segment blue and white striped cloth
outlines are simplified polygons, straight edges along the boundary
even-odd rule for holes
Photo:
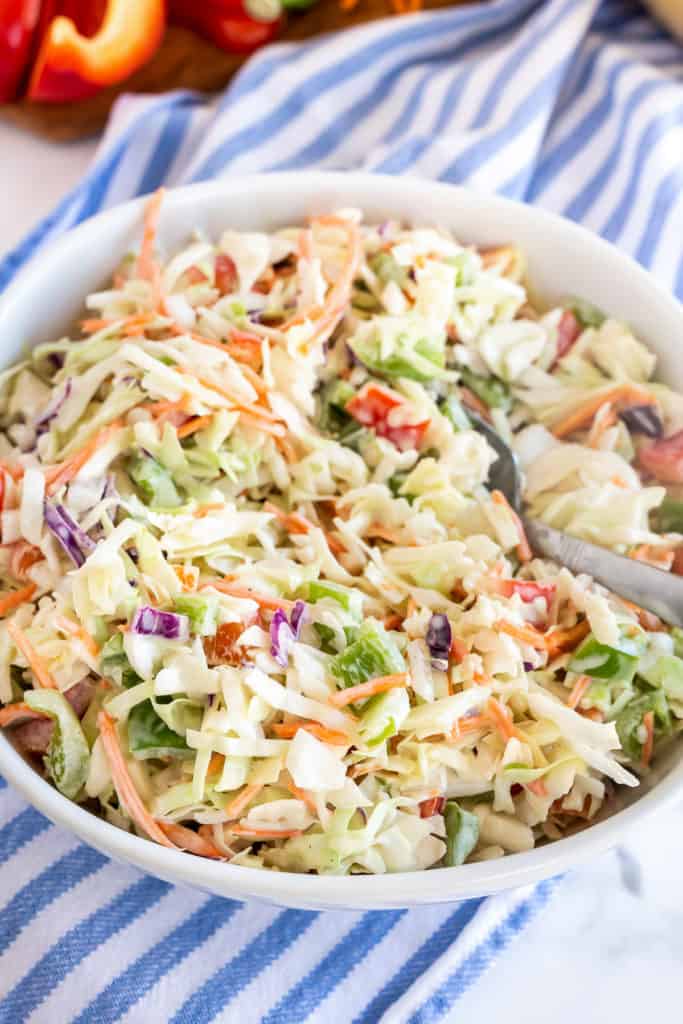
[[[276,45],[255,56],[217,102],[186,92],[119,100],[94,165],[81,183],[0,266],[0,288],[39,249],[68,228],[114,203],[168,184],[263,170],[316,167],[369,169],[433,177],[532,201],[581,221],[634,255],[683,299],[683,52],[633,3],[617,0],[498,0],[492,3],[382,21],[303,45]],[[112,863],[47,822],[0,781],[0,1024],[71,1022],[229,1022],[412,1022],[424,1024],[457,1016],[457,1000],[544,902],[553,885],[443,908],[368,913],[283,911],[217,899],[174,887]]]

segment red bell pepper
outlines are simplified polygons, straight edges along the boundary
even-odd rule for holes
[[[673,484],[683,484],[683,429],[666,438],[662,439],[640,449],[638,456],[639,466],[650,474],[659,482]]]
[[[555,362],[559,361],[562,358],[569,352],[582,332],[582,327],[580,323],[572,310],[565,310],[560,319],[557,330],[557,348]]]
[[[160,44],[164,31],[166,16],[164,0],[109,0],[104,5],[97,0],[65,0],[57,5],[57,16],[50,18],[41,41],[29,84],[28,95],[31,99],[49,102],[66,102],[91,96],[101,88],[122,81],[149,60]],[[70,13],[72,18],[60,13],[62,9]]]
[[[510,597],[514,594],[518,594],[523,602],[530,603],[539,597],[544,598],[547,604],[551,602],[554,596],[556,589],[556,584],[552,583],[541,583],[532,581],[518,580],[500,580],[499,592],[504,596]]]
[[[249,53],[277,37],[284,22],[280,0],[202,0],[169,0],[169,20],[198,32],[219,47],[230,52]]]
[[[0,0],[0,102],[7,102],[16,98],[28,67],[32,51],[32,46],[40,15],[41,0]]]
[[[391,423],[390,413],[406,403],[402,397],[389,389],[369,381],[346,405],[344,410],[360,423],[373,429],[377,435],[386,438],[400,450],[419,449],[430,423],[429,419],[414,423]]]

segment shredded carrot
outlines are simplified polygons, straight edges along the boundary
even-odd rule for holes
[[[642,544],[628,551],[629,557],[647,564],[664,571],[669,571],[673,563],[676,553],[676,549],[648,544]]]
[[[255,827],[238,825],[231,825],[229,824],[225,826],[233,835],[246,838],[252,838],[255,840],[269,840],[284,838],[293,838],[303,834],[303,830],[299,829],[264,829]]]
[[[138,827],[158,843],[169,848],[176,849],[159,825],[146,808],[133,783],[119,740],[116,722],[106,711],[102,710],[98,714],[97,723],[115,788],[121,803]]]
[[[225,762],[225,756],[222,754],[214,752],[211,757],[208,765],[207,772],[208,775],[214,775],[222,772]]]
[[[281,326],[283,330],[307,320],[314,322],[315,329],[312,341],[323,342],[329,337],[339,321],[347,305],[354,279],[361,261],[363,252],[361,236],[357,225],[348,220],[332,215],[313,218],[312,226],[337,227],[346,233],[348,248],[347,258],[340,274],[328,293],[321,310],[305,310]]]
[[[18,590],[0,595],[0,617],[5,615],[22,604],[28,602],[32,597],[36,589],[36,583],[32,583]]]
[[[567,701],[567,706],[573,709],[577,708],[586,691],[591,684],[592,681],[590,677],[585,675],[579,676],[574,685]]]
[[[551,430],[556,437],[561,439],[587,426],[592,420],[602,406],[608,401],[615,409],[624,404],[652,405],[656,404],[655,399],[647,392],[630,384],[623,384],[615,387],[606,392],[593,396],[575,410],[552,426]]]
[[[642,608],[636,604],[622,597],[619,597],[620,602],[637,617],[639,623],[646,631],[655,632],[667,631],[667,627],[657,615]]]
[[[258,794],[263,788],[263,784],[252,784],[244,787],[240,792],[228,805],[225,810],[229,818],[235,818],[239,817],[249,804]]]
[[[384,526],[378,523],[372,523],[367,528],[365,532],[368,539],[379,539],[395,545],[401,545],[405,543],[400,535],[399,530]]]
[[[187,413],[189,405],[191,401],[191,396],[186,393],[178,400],[170,401],[168,400],[155,402],[143,405],[140,407],[146,410],[156,419],[167,416],[168,414],[177,412],[182,413]]]
[[[352,740],[342,732],[330,729],[314,721],[275,723],[271,726],[272,732],[281,739],[292,739],[300,729],[310,733],[322,742],[339,746],[348,746]]]
[[[197,572],[192,573],[188,571],[182,566],[174,564],[173,569],[177,577],[181,584],[183,591],[188,592],[194,592],[196,589],[197,580],[198,576]]]
[[[53,467],[45,472],[46,488],[48,494],[52,495],[72,480],[81,469],[100,448],[107,443],[113,435],[125,426],[123,420],[119,419],[114,421],[99,431],[78,451],[58,466]]]
[[[95,639],[85,628],[72,620],[64,616],[55,616],[55,623],[57,628],[78,639],[89,653],[95,658],[99,657],[100,652],[100,648]]]
[[[261,377],[249,366],[245,364],[241,371],[246,379],[252,386],[260,398],[266,398],[269,392]]]
[[[18,464],[14,464],[10,463],[5,460],[0,460],[0,469],[4,470],[13,479],[15,483],[20,481],[23,477],[24,473],[24,467]]]
[[[317,806],[314,799],[309,792],[301,789],[292,781],[288,781],[286,784],[289,791],[296,799],[302,801],[313,814],[317,816]]]
[[[643,717],[643,725],[646,731],[646,738],[642,747],[641,762],[644,767],[648,766],[652,758],[654,743],[654,712],[651,710],[645,713]]]
[[[295,463],[297,460],[296,452],[291,442],[285,437],[275,437],[275,444],[278,449],[285,459],[290,465]]]
[[[50,718],[43,713],[30,708],[27,704],[22,702],[13,704],[1,709],[0,710],[0,728],[13,726],[28,721]]]
[[[37,653],[24,632],[14,621],[10,621],[7,626],[7,630],[15,645],[22,653],[41,688],[58,690],[57,684],[44,661]]]
[[[312,232],[310,228],[300,230],[298,237],[298,255],[300,259],[310,262],[313,257],[313,243]]]
[[[589,432],[587,440],[588,447],[594,449],[598,449],[601,440],[607,430],[617,422],[617,416],[611,403],[605,403],[597,412]]]
[[[383,620],[384,628],[388,630],[398,630],[402,626],[404,619],[399,613],[394,613],[386,616]]]
[[[273,423],[268,420],[264,420],[260,416],[242,410],[238,410],[243,425],[250,426],[264,433],[270,434],[276,439],[284,438],[286,433],[284,425],[280,423]]]
[[[204,377],[197,374],[186,367],[178,367],[178,372],[188,375],[194,376],[199,383],[208,390],[212,391],[224,398],[236,409],[241,412],[245,412],[253,416],[274,424],[278,423],[278,418],[275,414],[261,406],[254,405],[244,401],[236,396],[228,389],[222,385],[211,381]]]
[[[469,653],[469,649],[463,640],[457,637],[453,636],[451,641],[450,654],[454,661],[459,665]]]
[[[465,407],[469,408],[474,412],[478,414],[486,421],[490,423],[492,420],[490,410],[482,400],[473,392],[465,386],[461,386],[459,390],[462,403]]]
[[[55,620],[57,627],[77,638],[93,657],[98,657],[100,653],[100,648],[95,639],[85,628],[74,622],[66,617],[61,616],[57,616]]]
[[[558,629],[548,633],[544,636],[549,659],[555,658],[558,654],[574,650],[590,631],[590,625],[587,620],[579,621],[574,627],[563,629]]]
[[[497,631],[501,631],[523,643],[539,651],[545,651],[547,648],[546,638],[537,630],[532,626],[518,626],[504,620],[499,620],[494,627]]]
[[[176,823],[157,820],[157,825],[162,832],[171,842],[177,848],[205,858],[216,859],[225,859],[226,855],[220,852],[213,843],[196,832],[180,824]]]
[[[294,602],[283,598],[278,598],[262,594],[245,587],[233,584],[220,579],[202,581],[200,589],[211,587],[233,597],[253,600],[264,609],[274,611],[278,609],[291,610],[294,606]]]
[[[525,533],[521,519],[515,511],[510,505],[504,494],[498,490],[493,490],[491,494],[492,501],[499,506],[506,507],[513,519],[519,538],[519,542],[516,549],[519,560],[524,563],[530,561],[532,557],[532,551]]]
[[[225,503],[220,503],[217,502],[213,503],[208,503],[198,507],[194,510],[193,515],[194,518],[204,518],[215,511],[220,511],[225,509]]]
[[[452,739],[457,739],[468,733],[481,731],[490,727],[490,720],[486,715],[480,714],[467,716],[457,719],[452,728],[450,735]]]
[[[408,599],[406,609],[406,617],[410,617],[415,614],[418,610],[418,605],[414,598],[410,595]]]
[[[379,693],[385,692],[394,688],[407,686],[407,673],[397,673],[372,679],[365,682],[335,693],[329,698],[329,702],[338,708],[367,698]]]
[[[44,560],[44,555],[40,549],[30,544],[27,541],[21,540],[11,544],[10,569],[11,573],[19,580],[26,580],[28,569],[38,562]]]
[[[306,534],[317,528],[321,529],[324,535],[331,552],[336,555],[346,552],[346,547],[336,538],[331,534],[323,530],[304,516],[298,513],[286,513],[276,505],[270,502],[265,502],[263,508],[276,517],[290,534]]]
[[[157,266],[154,257],[154,248],[162,204],[165,192],[164,188],[159,188],[148,201],[145,208],[143,238],[137,262],[137,276],[145,280],[154,281]]]
[[[182,439],[191,435],[210,426],[213,421],[213,415],[206,415],[204,416],[197,416],[186,422],[181,427],[177,428],[177,438]]]
[[[543,780],[540,778],[526,783],[526,787],[529,791],[542,798],[548,796],[548,792]]]
[[[491,697],[487,703],[487,711],[493,723],[506,741],[512,738],[520,738],[520,732],[514,725],[503,706],[496,698]]]

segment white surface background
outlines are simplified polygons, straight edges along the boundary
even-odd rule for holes
[[[683,806],[649,821],[619,849],[562,880],[549,904],[460,1002],[451,1017],[452,1021],[482,1024],[652,1024],[654,1013],[671,1022],[680,1019],[681,968],[683,964]],[[0,125],[0,193],[2,208],[0,256],[14,245],[79,179],[96,149],[96,140],[67,145],[49,144],[5,125]]]

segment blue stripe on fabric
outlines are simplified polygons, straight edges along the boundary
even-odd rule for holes
[[[646,226],[641,239],[635,252],[635,258],[644,265],[650,267],[654,259],[659,238],[669,216],[673,205],[683,194],[683,166],[673,168],[660,182],[656,190],[646,218]],[[683,242],[683,232],[680,237]]]
[[[674,289],[679,300],[683,302],[683,255],[682,253],[678,268]]]
[[[387,145],[393,143],[410,129],[420,108],[425,91],[434,78],[450,61],[447,57],[435,62],[438,66],[427,71],[421,76],[405,103],[401,111],[390,128],[385,134],[384,141]]]
[[[466,901],[460,904],[453,914],[431,935],[380,990],[360,1015],[355,1018],[354,1024],[375,1024],[390,1007],[446,952],[480,908],[485,899],[481,898]]]
[[[103,855],[91,848],[79,845],[46,868],[17,892],[0,912],[0,954],[4,952],[14,941],[21,930],[28,926],[36,915],[56,899],[71,889],[84,879],[104,866],[108,861]]]
[[[415,62],[415,54],[406,54],[402,60],[392,66],[382,77],[375,81],[372,92],[359,100],[340,114],[314,141],[307,144],[295,154],[269,168],[274,171],[296,168],[320,162],[362,122],[384,102],[398,77]],[[433,52],[419,55],[420,62],[449,61],[452,65],[461,58],[468,57],[468,62],[474,60],[477,55],[472,53],[472,47],[481,48],[504,32],[509,33],[525,22],[525,13],[515,9],[508,21],[503,21],[477,36],[476,40],[467,39],[458,43],[444,54],[442,46]],[[473,70],[474,64],[469,62],[449,89],[447,98],[451,103]],[[441,107],[438,122],[443,130],[446,111],[453,112],[445,100]]]
[[[3,776],[0,776],[0,791],[6,788],[7,787],[7,783]]]
[[[0,865],[11,857],[23,846],[45,831],[51,824],[45,817],[31,807],[27,807],[7,823],[0,831]]]
[[[460,154],[458,158],[438,176],[443,180],[459,183],[463,182],[493,157],[506,143],[510,141],[535,118],[538,113],[548,107],[563,72],[563,66],[559,66],[549,72],[516,108],[503,127],[489,134]]]
[[[142,175],[135,194],[142,195],[156,190],[164,181],[182,145],[191,122],[192,114],[192,107],[173,107],[168,111],[166,123],[156,146]]]
[[[643,174],[643,169],[656,143],[672,129],[683,124],[683,106],[679,106],[672,110],[654,115],[642,132],[635,147],[635,158],[628,181],[620,197],[600,232],[608,241],[614,241],[621,233],[631,212],[635,207]]]
[[[662,82],[640,83],[633,91],[624,105],[615,133],[615,138],[612,148],[608,151],[602,164],[565,208],[564,215],[576,220],[581,220],[594,205],[609,185],[614,176],[615,164],[620,148],[627,134],[634,115],[646,100],[663,88]],[[590,145],[594,134],[593,130],[583,138],[583,145]]]
[[[367,956],[377,944],[385,938],[407,911],[401,910],[366,913],[349,932],[345,934],[323,959],[289,991],[285,997],[262,1018],[261,1024],[290,1024],[292,1020],[303,1021],[312,1014],[363,958]]]
[[[31,1014],[85,957],[101,946],[117,933],[128,926],[152,907],[172,888],[169,884],[153,878],[145,877],[129,887],[121,894],[81,921],[61,937],[18,983],[0,1003],[0,1024],[22,1024]]]
[[[218,174],[233,157],[281,131],[311,101],[316,100],[323,94],[365,71],[372,63],[386,55],[388,41],[383,38],[364,47],[333,65],[315,73],[291,91],[286,98],[264,117],[239,130],[221,143],[205,160],[192,177],[193,181],[203,180]],[[461,24],[468,30],[475,29],[490,19],[492,12],[479,8],[467,13],[468,17],[463,19],[463,10],[445,16],[440,15],[392,32],[391,46],[411,45],[434,38]],[[516,9],[519,5],[519,0],[508,0],[499,10]],[[529,6],[534,5],[526,0]]]
[[[317,912],[295,910],[283,912],[239,953],[231,959],[190,996],[174,1016],[170,1024],[209,1024],[220,1011],[224,1010],[237,995],[263,971],[277,960],[310,926],[318,916]]]
[[[172,971],[180,967],[181,963],[225,925],[242,904],[227,899],[211,898],[204,903],[180,925],[167,934],[108,984],[71,1024],[113,1024],[123,1016],[156,984]]]
[[[469,131],[481,131],[494,115],[497,107],[509,84],[509,80],[536,48],[537,44],[544,34],[548,31],[547,18],[541,14],[533,24],[533,29],[528,35],[527,39],[514,47],[494,78],[482,100],[476,115],[470,126]],[[551,20],[560,20],[566,11],[565,7],[556,15],[549,6]],[[573,9],[576,0],[566,6]]]
[[[441,982],[438,989],[409,1019],[408,1024],[432,1024],[453,1008],[454,1003],[471,985],[533,917],[546,902],[559,880],[551,879],[540,883],[532,895],[524,901],[500,924],[491,933],[464,961],[446,980]]]

